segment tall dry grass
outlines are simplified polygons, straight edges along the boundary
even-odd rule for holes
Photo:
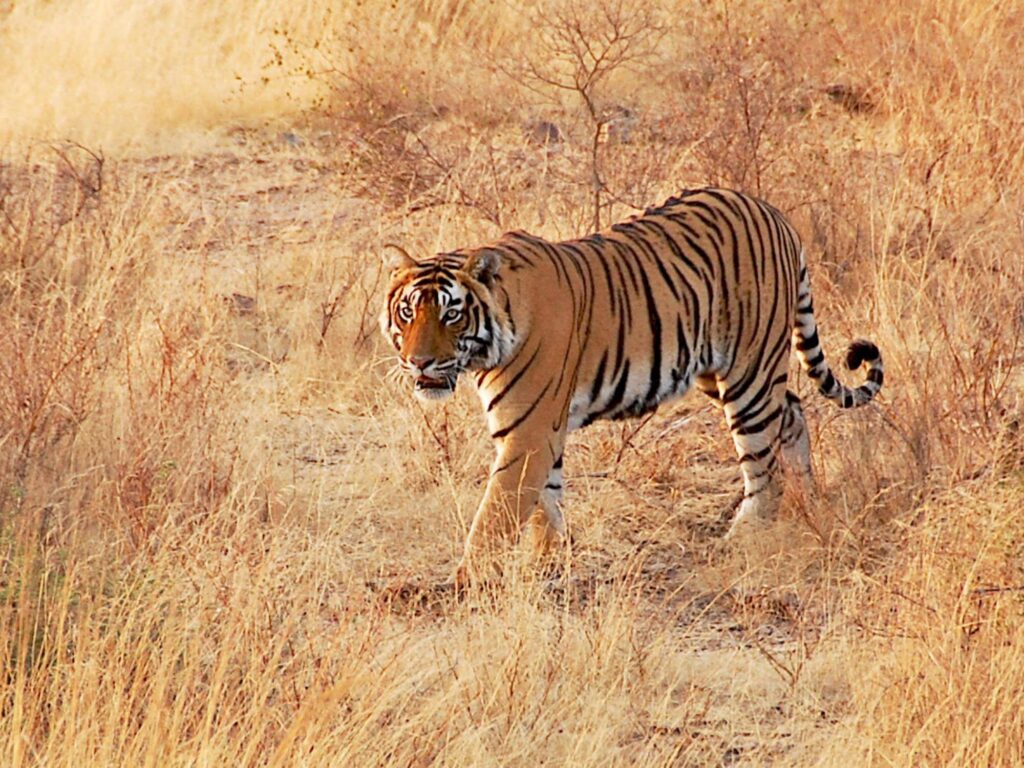
[[[128,5],[97,2],[0,4],[5,151],[0,171],[0,758],[5,765],[1018,765],[1022,763],[1024,487],[1021,474],[1022,116],[1018,8],[922,0],[887,11],[828,2],[661,4],[641,12],[609,0],[602,15],[574,1],[535,6],[438,2],[391,5]],[[804,234],[826,349],[834,359],[853,335],[874,337],[886,355],[887,385],[877,407],[839,415],[797,378],[812,423],[817,495],[789,492],[782,517],[756,546],[727,552],[716,541],[740,488],[731,445],[717,414],[694,397],[642,423],[594,426],[570,440],[567,511],[574,539],[555,576],[516,550],[506,580],[460,602],[441,592],[386,589],[390,584],[442,582],[456,559],[485,477],[489,448],[470,386],[443,408],[420,408],[374,330],[382,279],[376,249],[390,239],[427,252],[467,244],[517,226],[557,238],[626,216],[688,184],[739,185],[782,206]],[[606,46],[616,65],[601,73],[578,40]],[[627,56],[610,40],[644,22]]]

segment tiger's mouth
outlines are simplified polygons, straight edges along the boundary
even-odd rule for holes
[[[417,397],[426,400],[441,400],[446,399],[452,395],[454,391],[456,382],[454,377],[435,377],[422,375],[414,378],[414,391]]]

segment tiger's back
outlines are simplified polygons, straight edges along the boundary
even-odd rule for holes
[[[497,246],[514,258],[530,259],[535,267],[546,255],[551,269],[531,269],[527,273],[535,284],[528,292],[535,295],[553,287],[551,301],[544,303],[543,313],[553,312],[560,296],[571,296],[571,318],[536,318],[547,326],[572,323],[580,327],[574,342],[566,345],[566,366],[575,370],[578,385],[570,400],[570,429],[599,419],[635,416],[689,390],[696,382],[710,393],[717,391],[716,380],[735,374],[760,372],[767,357],[779,358],[792,330],[799,288],[800,246],[796,233],[775,210],[748,197],[720,190],[704,190],[676,198],[630,221],[613,226],[609,232],[551,246],[540,239],[522,235],[507,236]],[[734,388],[728,399],[742,394]]]

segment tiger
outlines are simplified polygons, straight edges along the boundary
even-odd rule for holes
[[[744,492],[725,536],[728,540],[775,517],[782,496],[780,460],[809,482],[811,475],[810,441],[800,399],[788,386],[790,346],[821,395],[845,409],[868,404],[883,387],[883,362],[876,344],[859,338],[849,345],[845,362],[851,371],[867,365],[865,381],[854,389],[843,384],[828,365],[818,335],[806,258],[799,234],[777,208],[743,192],[711,187],[686,191],[602,232],[554,243],[522,231],[508,232],[490,244],[415,259],[397,244],[383,250],[390,281],[379,322],[418,398],[434,402],[451,396],[461,375],[468,372],[475,382],[496,455],[454,576],[460,584],[475,579],[535,514],[544,542],[557,542],[567,536],[563,511],[563,455],[567,434],[599,420],[638,417],[696,388],[720,407],[736,447]]]

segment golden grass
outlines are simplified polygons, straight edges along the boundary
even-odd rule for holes
[[[575,69],[552,20],[571,19],[579,4],[368,3],[330,12],[318,4],[139,4],[86,2],[0,4],[0,103],[4,103],[0,200],[0,764],[29,765],[1020,765],[1024,760],[1024,530],[1020,440],[1024,130],[1018,8],[923,0],[885,11],[830,2],[657,5],[636,51],[587,92],[558,87]],[[388,585],[441,582],[455,563],[489,463],[487,439],[469,384],[445,407],[420,407],[375,330],[382,281],[377,251],[389,239],[428,251],[464,245],[515,227],[563,238],[705,181],[755,190],[787,211],[805,236],[825,346],[834,361],[854,334],[876,339],[885,356],[888,381],[877,406],[840,415],[797,378],[811,422],[818,494],[789,493],[781,520],[749,549],[724,551],[716,539],[741,487],[730,442],[717,414],[693,397],[640,424],[595,425],[570,440],[566,511],[575,541],[555,579],[517,550],[504,582],[460,601],[441,592],[389,591]],[[581,27],[593,41],[628,8],[609,1]],[[561,137],[543,148],[547,120]]]

